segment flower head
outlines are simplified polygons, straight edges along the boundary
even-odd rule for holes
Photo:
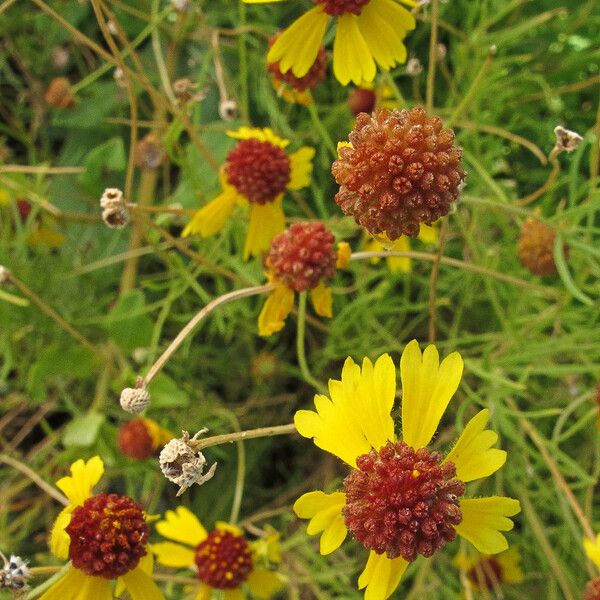
[[[470,420],[452,449],[445,455],[427,448],[462,376],[463,362],[458,352],[451,354],[440,363],[437,349],[432,344],[422,354],[415,339],[405,347],[400,364],[402,387],[402,440],[396,437],[394,422],[390,415],[396,396],[396,371],[390,355],[383,355],[374,364],[365,357],[361,368],[348,358],[343,368],[341,380],[329,380],[330,397],[315,395],[316,411],[300,410],[295,415],[296,428],[302,436],[313,439],[315,444],[345,461],[352,469],[344,481],[343,490],[329,494],[319,491],[308,492],[296,501],[293,509],[300,518],[311,519],[306,532],[312,535],[321,533],[320,554],[328,554],[340,546],[349,532],[371,553],[357,584],[370,600],[386,600],[396,588],[408,564],[419,555],[430,557],[458,534],[473,544],[480,552],[492,555],[507,550],[508,544],[501,532],[513,529],[511,517],[521,510],[517,500],[501,497],[465,498],[465,483],[492,475],[505,463],[506,452],[491,447],[498,436],[486,428],[490,411],[482,410]]]
[[[271,48],[267,57],[269,63],[279,62],[281,72],[285,73],[290,70],[297,77],[304,77],[317,58],[330,18],[337,22],[333,50],[333,68],[335,76],[343,86],[352,81],[357,85],[374,80],[376,72],[376,62],[385,71],[405,61],[407,53],[403,41],[408,31],[415,28],[415,17],[395,0],[315,0],[316,5],[300,17],[285,30]],[[248,3],[264,3],[278,0],[243,0]],[[411,6],[417,5],[411,0],[399,0],[404,4]]]
[[[197,598],[202,600],[211,596],[211,590],[223,590],[225,600],[235,600],[241,597],[241,589],[247,587],[251,594],[260,599],[270,598],[283,584],[282,576],[268,568],[271,563],[279,562],[278,534],[273,534],[262,540],[249,542],[239,527],[222,522],[217,522],[214,529],[208,532],[194,514],[186,508],[180,506],[174,511],[167,511],[164,519],[155,524],[159,534],[171,541],[163,542],[153,545],[152,549],[159,563],[170,567],[194,569],[200,582],[200,588]]]
[[[600,577],[589,581],[586,585],[585,590],[584,596],[583,600],[600,600]]]
[[[295,103],[307,105],[312,103],[312,99],[308,91],[313,89],[324,79],[327,67],[327,53],[324,47],[320,47],[314,62],[308,71],[304,76],[300,77],[295,76],[292,71],[282,72],[280,68],[280,61],[269,63],[267,67],[273,78],[273,86],[279,95],[285,100],[290,103]],[[272,46],[278,38],[280,33],[269,40],[270,47]]]
[[[135,418],[122,425],[119,429],[118,436],[118,442],[119,448],[124,455],[136,460],[143,460],[156,454],[160,448],[172,438],[172,434],[163,428],[151,419],[145,418]]]
[[[313,148],[303,147],[291,154],[286,151],[289,141],[277,136],[268,128],[262,129],[243,127],[238,130],[227,132],[229,136],[240,140],[229,153],[220,174],[223,192],[196,213],[183,231],[182,236],[197,233],[206,238],[220,231],[237,203],[250,206],[250,221],[243,254],[245,260],[251,255],[256,256],[268,249],[271,239],[285,228],[282,200],[286,190],[297,190],[309,185],[313,157],[315,152]]]
[[[496,555],[480,554],[458,554],[454,560],[454,564],[464,572],[473,590],[493,590],[504,584],[519,583],[523,580],[523,573],[520,566],[521,557],[517,547],[510,547],[509,549]]]
[[[533,218],[529,218],[523,224],[517,246],[518,255],[521,262],[532,274],[542,276],[552,275],[556,273],[556,265],[554,259],[554,245],[556,237],[556,231],[544,223]],[[566,255],[568,255],[568,248],[565,246],[564,250]]]
[[[71,476],[64,477],[55,484],[71,502],[59,515],[53,527],[50,540],[51,551],[61,559],[70,559],[73,566],[41,596],[40,600],[111,600],[113,596],[113,581],[117,579],[117,590],[126,588],[133,599],[163,600],[162,594],[151,578],[153,564],[152,557],[148,552],[148,539],[149,531],[142,507],[128,496],[104,493],[93,495],[92,490],[103,475],[104,465],[99,457],[95,456],[86,462],[79,460],[71,465]]]
[[[259,317],[259,335],[267,336],[283,328],[285,319],[291,310],[294,302],[294,292],[303,292],[310,291],[312,301],[318,315],[329,317],[332,315],[332,300],[331,291],[325,283],[334,276],[340,252],[336,252],[334,245],[335,239],[333,235],[321,222],[303,222],[293,224],[273,240],[266,261],[269,280],[276,285],[264,305]],[[341,252],[345,253],[346,247],[342,245]]]
[[[447,214],[458,197],[465,173],[459,165],[463,153],[454,143],[454,132],[444,128],[441,119],[435,116],[429,117],[421,107],[410,110],[377,109],[372,115],[358,114],[355,127],[349,136],[350,144],[340,144],[338,160],[332,164],[332,172],[340,188],[334,199],[345,214],[351,216],[372,235],[385,234],[392,242],[402,235],[417,236],[421,222],[430,225],[439,218]]]

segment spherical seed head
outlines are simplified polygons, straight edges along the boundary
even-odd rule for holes
[[[86,500],[84,504],[75,508],[66,531],[70,537],[69,556],[74,567],[79,569],[88,575],[108,579],[115,579],[134,569],[145,554],[149,531],[141,506],[128,497],[115,494],[99,494]]]
[[[294,291],[301,292],[315,288],[321,282],[334,276],[337,257],[334,245],[335,239],[332,233],[321,223],[302,222],[294,224],[273,239],[266,262],[278,281],[282,282]]]
[[[285,191],[290,180],[291,169],[289,157],[282,148],[270,142],[265,142],[254,139],[240,140],[229,153],[226,160],[225,171],[228,183],[236,188],[238,192],[251,202],[263,205],[274,200]]]
[[[470,582],[482,588],[489,590],[496,588],[498,584],[503,582],[504,576],[503,568],[498,559],[493,556],[483,557],[472,567],[467,571],[466,575]]]
[[[463,151],[454,144],[454,132],[444,128],[441,119],[436,116],[429,117],[421,107],[410,110],[390,110],[383,108],[377,109],[372,115],[358,114],[354,130],[349,135],[351,146],[339,148],[339,159],[333,163],[332,172],[340,188],[335,198],[342,211],[374,235],[385,233],[391,241],[403,235],[417,236],[421,222],[429,225],[449,212],[452,205],[457,199],[466,174],[459,165]]]
[[[523,224],[517,246],[518,255],[521,262],[532,274],[542,276],[548,276],[556,273],[556,266],[554,260],[554,246],[556,235],[555,230],[543,223],[532,218],[530,218]],[[568,247],[564,247],[565,256],[568,256]]]
[[[195,548],[195,560],[198,570],[198,577],[204,583],[216,589],[234,589],[238,587],[247,579],[253,568],[252,553],[247,541],[244,537],[225,530],[216,529],[212,531],[204,541]]]
[[[376,95],[373,90],[364,88],[356,88],[348,95],[348,106],[351,112],[356,116],[360,113],[371,113],[375,107],[376,101]]]
[[[600,578],[595,578],[587,583],[585,590],[584,600],[600,600]]]
[[[318,4],[323,4],[325,13],[331,16],[339,16],[346,13],[358,15],[360,14],[362,9],[370,0],[314,0]]]
[[[144,388],[126,388],[121,392],[120,399],[120,406],[127,412],[134,414],[140,413],[149,406],[151,399],[149,392]]]
[[[291,69],[284,73],[280,69],[280,61],[268,64],[267,69],[272,74],[275,79],[285,83],[299,92],[312,89],[324,79],[327,67],[327,53],[324,47],[321,46],[314,62],[306,74],[301,77],[297,77],[293,74]],[[278,34],[269,40],[269,45],[272,46],[280,35]]]
[[[118,444],[121,451],[127,457],[137,460],[143,460],[149,458],[155,454],[155,450],[153,440],[143,419],[138,418],[131,420],[120,427],[118,434]]]
[[[137,167],[150,170],[159,168],[167,157],[159,138],[153,131],[137,142],[134,152],[134,162]]]
[[[70,84],[69,80],[64,77],[59,77],[52,80],[48,88],[47,89],[44,97],[48,105],[58,108],[69,108],[75,105],[74,97],[72,96]]]
[[[457,500],[464,492],[464,484],[455,477],[456,469],[450,461],[441,464],[441,455],[424,448],[415,451],[403,442],[389,443],[378,451],[373,450],[357,459],[357,469],[344,479],[346,502],[343,513],[346,526],[360,543],[379,554],[385,554],[391,559],[401,556],[408,561],[414,561],[419,554],[430,558],[440,547],[457,536],[454,527],[462,521],[462,514]]]

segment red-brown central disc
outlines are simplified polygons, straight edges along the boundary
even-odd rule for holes
[[[343,513],[346,526],[363,545],[379,554],[385,554],[391,559],[401,556],[408,561],[416,560],[418,554],[429,557],[447,542],[453,540],[456,535],[454,527],[463,520],[457,499],[464,493],[464,484],[455,478],[456,471],[453,462],[441,463],[441,454],[422,448],[416,451],[403,442],[389,443],[378,451],[373,450],[357,459],[357,469],[344,479],[346,502]]]
[[[245,197],[251,202],[257,203],[262,205],[274,201],[277,196],[285,191],[290,180],[291,172],[290,159],[283,149],[269,142],[263,142],[256,139],[241,140],[229,153],[226,162],[225,171],[229,184],[233,186]]]
[[[230,532],[216,529],[209,534],[207,539],[196,547],[195,561],[198,568],[198,577],[204,583],[216,589],[235,589],[247,579],[253,568],[252,554],[247,541],[244,537]]]
[[[356,15],[360,15],[362,8],[371,0],[314,0],[318,4],[323,4],[325,13],[332,16],[338,16],[348,12]]]
[[[145,554],[149,531],[141,506],[128,497],[115,494],[100,494],[86,500],[84,504],[75,508],[66,531],[70,538],[69,556],[74,566],[88,575],[108,579],[115,579],[134,569]]]

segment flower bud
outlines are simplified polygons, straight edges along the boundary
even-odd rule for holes
[[[120,399],[120,404],[124,411],[134,414],[137,414],[143,411],[149,406],[151,399],[149,392],[144,388],[126,388],[121,392]]]

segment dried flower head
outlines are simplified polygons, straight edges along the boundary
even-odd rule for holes
[[[555,230],[547,225],[533,218],[529,218],[525,222],[522,227],[517,247],[519,259],[523,265],[534,275],[545,276],[551,275],[556,273],[556,267],[554,259],[554,246],[556,235]],[[565,256],[568,257],[568,247],[564,246],[564,250]]]
[[[576,149],[583,140],[582,136],[575,132],[567,129],[559,125],[560,126],[555,127],[554,132],[556,139],[555,149],[559,152],[565,151],[570,153]]]
[[[118,87],[122,89],[127,89],[128,85],[128,81],[121,67],[116,67],[113,73],[113,77]]]
[[[166,154],[156,133],[152,132],[137,142],[134,153],[134,161],[136,166],[143,169],[157,169],[163,164],[166,158]]]
[[[197,432],[191,439],[187,431],[182,431],[182,437],[169,441],[160,452],[159,459],[160,468],[168,480],[180,486],[176,496],[182,495],[190,487],[195,484],[201,485],[211,479],[215,472],[217,463],[213,463],[205,474],[204,469],[207,462],[202,452],[194,449],[193,444],[199,436],[208,431],[204,429]]]
[[[466,174],[459,165],[463,151],[454,144],[454,131],[443,128],[442,120],[436,116],[427,116],[423,108],[417,107],[409,111],[405,109],[401,111],[382,108],[376,110],[373,115],[359,114],[354,128],[349,136],[350,144],[340,146],[338,159],[332,164],[332,172],[340,188],[334,199],[344,213],[351,216],[372,235],[385,234],[391,242],[403,235],[418,236],[421,222],[429,225],[448,213],[458,197]]]
[[[120,406],[127,412],[134,414],[140,413],[149,406],[151,399],[150,393],[143,387],[138,387],[134,388],[126,388],[122,390],[120,397]]]
[[[371,113],[375,107],[377,98],[374,90],[365,88],[356,88],[348,95],[348,106],[351,112],[356,116],[360,113]]]
[[[12,555],[7,559],[1,551],[0,556],[4,564],[0,570],[0,588],[9,589],[15,591],[22,591],[28,589],[27,580],[31,575],[25,561],[19,556]]]
[[[118,229],[125,227],[130,222],[130,213],[125,199],[124,199],[122,191],[116,188],[106,188],[100,200],[100,205],[103,210],[102,215],[102,219],[108,227]]]
[[[69,80],[64,77],[59,77],[52,80],[48,88],[47,89],[44,97],[48,105],[58,108],[69,108],[75,105],[75,100],[72,94]]]
[[[236,101],[232,99],[222,99],[219,104],[219,114],[222,119],[226,121],[231,121],[237,117],[238,113],[238,106]]]
[[[591,580],[586,584],[584,596],[584,600],[600,600],[600,578],[596,578]]]
[[[406,73],[411,76],[415,77],[419,75],[423,72],[423,67],[419,59],[415,57],[411,57],[406,64]]]

